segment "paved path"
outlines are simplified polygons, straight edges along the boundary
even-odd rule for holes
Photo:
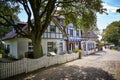
[[[38,70],[34,72],[27,74],[22,75],[7,79],[8,80],[120,80],[120,52],[110,50],[106,50],[95,54],[83,57],[81,58],[83,59],[79,59],[65,64],[55,66],[42,70]]]
[[[92,55],[88,55],[87,57],[83,57],[83,59],[92,60],[94,60],[97,61],[95,60],[100,61],[98,60],[106,61],[110,61],[110,60],[114,61],[115,60],[120,61],[120,51],[117,51],[106,49],[102,51]]]

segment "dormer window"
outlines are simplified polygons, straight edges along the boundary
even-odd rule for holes
[[[70,30],[70,36],[73,37],[73,30]]]
[[[56,32],[56,28],[55,25],[50,25],[50,32]]]
[[[79,37],[79,31],[76,31],[76,36]]]

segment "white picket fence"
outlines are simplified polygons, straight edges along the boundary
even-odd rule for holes
[[[18,74],[31,72],[32,71],[45,67],[48,67],[52,65],[59,64],[74,60],[79,58],[79,54],[77,53],[74,53],[70,54],[58,55],[49,57],[47,56],[43,56],[42,58],[36,59],[31,59],[25,58],[21,60],[8,63],[0,63],[0,79],[2,79],[10,77]]]

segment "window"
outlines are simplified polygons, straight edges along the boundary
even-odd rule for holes
[[[76,36],[79,37],[79,31],[76,31]]]
[[[33,52],[33,46],[32,42],[28,42],[28,52]]]
[[[76,45],[80,44],[78,43],[80,42],[76,42]]]
[[[83,50],[86,51],[86,44],[83,44]]]
[[[6,50],[5,51],[7,54],[10,53],[10,45],[8,43],[6,46]]]
[[[73,50],[73,44],[71,42],[69,45],[69,50]]]
[[[73,37],[73,30],[70,30],[70,36]]]
[[[61,41],[60,46],[60,51],[63,51],[63,43]]]
[[[55,43],[53,42],[49,42],[47,43],[48,51],[49,52],[53,51],[54,47],[55,47]]]
[[[50,32],[56,32],[56,28],[55,25],[50,25]]]

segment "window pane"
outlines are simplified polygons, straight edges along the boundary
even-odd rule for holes
[[[79,31],[77,31],[76,34],[77,38],[79,35]]]
[[[55,32],[56,30],[55,25],[50,25],[50,32]]]
[[[72,38],[73,34],[73,30],[70,30],[70,35]]]
[[[32,52],[33,50],[33,46],[32,42],[28,42],[28,52]]]
[[[61,41],[60,46],[60,51],[63,51],[63,43]]]
[[[47,44],[48,48],[48,52],[54,51],[53,50],[53,42],[48,42]]]

